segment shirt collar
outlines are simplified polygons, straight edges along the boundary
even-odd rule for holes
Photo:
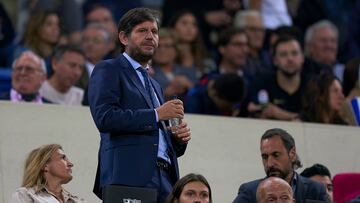
[[[136,69],[143,66],[142,65],[131,57],[125,52],[123,52],[123,56],[129,61],[134,70],[138,70]],[[146,65],[145,69],[147,70],[149,69],[149,65]]]
[[[26,102],[22,99],[22,95],[15,90],[16,89],[11,89],[10,94],[10,100],[13,102]],[[42,104],[43,102],[42,103],[42,98],[40,94],[38,93],[35,99],[32,101],[30,102],[35,103]]]

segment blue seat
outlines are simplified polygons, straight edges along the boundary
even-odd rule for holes
[[[0,94],[4,93],[5,92],[9,92],[11,88],[11,75],[12,69],[9,67],[0,67]]]

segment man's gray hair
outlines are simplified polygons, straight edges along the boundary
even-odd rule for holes
[[[234,19],[234,24],[233,22],[234,27],[238,27],[242,28],[246,27],[248,22],[247,23],[246,18],[249,16],[253,16],[258,17],[262,20],[260,12],[255,10],[246,10],[244,11],[238,11],[235,16]]]
[[[44,59],[32,51],[31,50],[27,50],[23,52],[13,61],[12,65],[12,69],[16,68],[15,67],[15,65],[19,58],[26,54],[26,55],[30,55],[35,58],[37,58],[40,62],[40,67],[44,74],[47,74],[47,70],[46,65]]]
[[[85,30],[88,29],[92,29],[101,30],[104,34],[105,43],[109,43],[111,41],[111,37],[110,32],[105,26],[100,23],[96,22],[91,22],[93,23],[89,23],[85,28]]]
[[[322,28],[330,28],[335,34],[337,39],[338,37],[338,30],[337,28],[331,21],[327,20],[323,20],[319,21],[310,26],[306,31],[305,36],[305,43],[309,43],[313,38],[314,34],[315,31]]]

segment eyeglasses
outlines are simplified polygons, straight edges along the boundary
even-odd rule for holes
[[[104,39],[100,37],[96,36],[97,37],[88,38],[86,37],[82,39],[83,44],[84,42],[89,43],[100,44],[105,42],[105,39]]]
[[[19,73],[23,72],[27,74],[34,74],[36,72],[42,72],[42,70],[34,68],[35,67],[27,66],[17,66],[13,68],[13,70],[15,73]]]

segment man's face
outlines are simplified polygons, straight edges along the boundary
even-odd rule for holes
[[[245,27],[245,31],[249,39],[249,46],[256,50],[260,50],[262,48],[265,35],[265,33],[261,17],[259,16],[247,16],[246,19],[247,24]]]
[[[336,61],[336,57],[338,49],[338,40],[336,35],[333,31],[333,30],[327,27],[323,27],[325,28],[320,28],[314,31],[313,36],[308,45],[309,53],[311,58],[317,62],[319,62],[330,66],[334,64]]]
[[[331,180],[329,176],[326,176],[316,175],[309,178],[324,185],[324,187],[325,187],[328,194],[331,200],[332,203],[333,201],[333,185]]]
[[[161,66],[163,65],[167,65],[175,63],[175,58],[176,60],[177,53],[174,40],[170,37],[163,37],[159,39],[159,44],[153,57],[153,62]]]
[[[103,59],[103,57],[107,54],[109,50],[107,44],[108,46],[108,42],[106,40],[105,36],[106,34],[104,30],[93,28],[89,27],[91,28],[84,29],[86,30],[83,33],[82,44],[81,44],[86,56],[90,62],[91,61],[94,65],[98,62]]]
[[[292,164],[296,158],[296,153],[295,148],[291,149],[288,153],[280,137],[280,136],[275,135],[273,137],[265,139],[261,141],[261,145],[260,147],[263,164],[267,177],[275,176],[284,179],[289,182],[292,177],[293,172],[293,168]]]
[[[258,203],[272,203],[276,202],[289,203],[294,203],[295,201],[293,198],[292,194],[292,190],[290,186],[290,185],[283,181],[279,181],[275,180],[276,181],[270,181],[261,186],[262,187],[260,193],[260,198]]]
[[[232,37],[227,45],[220,47],[219,50],[222,56],[224,62],[228,63],[236,67],[241,67],[245,65],[246,63],[248,52],[248,40],[245,34],[244,33],[240,33],[233,36]]]
[[[58,81],[61,81],[62,89],[67,90],[69,89],[77,83],[81,76],[84,69],[85,63],[85,58],[80,54],[75,52],[69,51],[64,53],[62,57],[59,61],[53,60],[53,65],[54,73],[53,77],[57,77]]]
[[[301,72],[303,63],[304,61],[304,57],[299,43],[295,40],[289,40],[291,41],[281,43],[277,46],[276,51],[274,58],[274,63],[278,68],[278,70],[286,76],[288,77],[292,77],[296,75]]]
[[[158,27],[156,22],[146,21],[135,26],[129,35],[127,35],[123,32],[120,32],[119,35],[120,42],[125,46],[125,52],[129,54],[133,58],[139,62],[147,63],[152,57],[155,51],[158,46],[159,39],[158,34]]]
[[[41,59],[32,54],[28,53],[24,53],[19,57],[14,66],[14,68],[12,74],[12,88],[21,94],[32,94],[37,93],[42,84],[46,78],[46,74],[44,72],[41,67]]]
[[[116,25],[114,21],[111,13],[108,9],[100,7],[92,11],[87,15],[86,20],[91,23],[99,23],[103,25],[111,34],[112,35],[116,35],[117,31]]]

